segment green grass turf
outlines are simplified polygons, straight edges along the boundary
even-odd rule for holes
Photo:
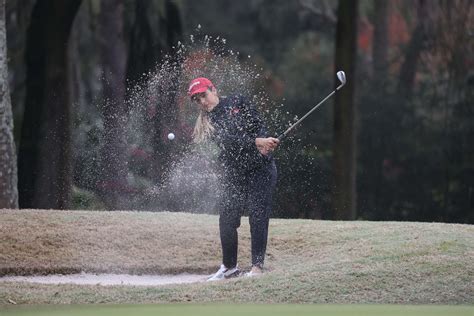
[[[360,315],[369,316],[400,316],[425,315],[435,316],[439,315],[454,316],[474,316],[474,306],[444,305],[314,305],[280,305],[276,304],[254,305],[216,304],[199,305],[191,304],[164,304],[160,305],[87,305],[81,306],[73,305],[63,306],[27,306],[9,307],[0,312],[1,316],[27,316],[31,315],[40,316],[44,315],[53,316],[57,315],[80,316],[84,315],[117,316],[126,315],[149,316],[166,315],[171,316],[186,315],[205,316],[238,315],[272,316],[289,315],[325,315],[334,316],[347,315],[356,316]]]

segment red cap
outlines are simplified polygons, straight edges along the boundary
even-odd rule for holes
[[[215,87],[209,79],[203,77],[199,77],[192,80],[189,86],[188,90],[188,94],[189,96],[193,96],[194,94],[199,93],[205,92],[208,88]]]

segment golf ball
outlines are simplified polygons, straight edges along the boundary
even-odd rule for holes
[[[169,133],[168,135],[168,139],[171,140],[173,140],[175,137],[174,133]]]

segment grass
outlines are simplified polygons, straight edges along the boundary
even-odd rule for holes
[[[12,302],[19,304],[139,304],[174,303],[267,303],[290,304],[312,303],[335,304],[474,304],[474,227],[470,225],[400,222],[341,222],[305,220],[271,219],[266,266],[269,270],[264,276],[254,279],[239,278],[210,284],[206,283],[152,287],[71,285],[46,285],[15,282],[0,282],[0,305],[6,306]],[[72,211],[0,210],[0,275],[17,274],[21,275],[78,272],[156,274],[189,272],[196,273],[209,273],[220,265],[220,250],[217,216],[179,213]],[[250,262],[249,230],[247,218],[243,218],[239,234],[239,262],[242,267]]]
[[[433,306],[355,305],[242,305],[201,305],[189,304],[187,305],[179,304],[165,305],[131,305],[109,306],[76,306],[58,307],[54,308],[50,307],[21,308],[9,309],[5,310],[5,316],[28,316],[32,315],[39,316],[46,315],[50,316],[61,315],[76,316],[89,315],[99,315],[103,316],[110,315],[116,316],[127,315],[139,315],[144,316],[151,315],[155,316],[160,315],[175,316],[184,315],[207,316],[233,315],[264,316],[297,315],[301,316],[308,315],[316,315],[320,314],[330,316],[336,316],[347,315],[356,316],[360,315],[369,316],[377,316],[381,315],[390,316],[407,316],[418,315],[435,316],[439,315],[464,316],[472,315],[473,308],[466,306]]]

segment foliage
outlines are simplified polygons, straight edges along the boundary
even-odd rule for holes
[[[387,58],[384,78],[376,77],[374,70],[374,31],[378,18],[373,0],[360,0],[357,72],[355,80],[358,128],[357,188],[358,194],[358,218],[374,220],[411,220],[473,223],[474,204],[473,101],[473,2],[468,0],[446,1],[389,1],[387,19]],[[153,0],[142,6],[132,1],[125,1],[125,40],[128,46],[128,56],[134,56],[128,74],[128,98],[141,77],[160,68],[173,49],[167,45],[174,39],[174,51],[180,47],[175,37],[167,33],[169,14],[166,4],[176,4],[183,25],[181,45],[188,45],[191,40],[212,39],[208,49],[223,59],[198,72],[238,62],[241,72],[218,73],[226,90],[249,68],[257,69],[258,78],[243,78],[254,85],[246,88],[266,117],[272,133],[278,134],[330,92],[335,82],[334,65],[335,1],[280,1],[258,0],[236,1],[169,1]],[[153,100],[139,99],[129,108],[127,161],[130,186],[123,192],[135,203],[141,194],[143,201],[131,207],[167,208],[168,203],[159,199],[150,204],[146,193],[164,182],[177,154],[193,152],[189,146],[195,112],[188,105],[184,91],[189,74],[178,72],[169,85],[180,94]],[[330,218],[333,121],[332,102],[328,101],[283,143],[276,154],[279,170],[279,180],[274,217]],[[74,186],[95,195],[100,165],[99,150],[104,126],[99,109],[102,103],[103,78],[98,47],[98,14],[95,1],[84,1],[75,22],[71,39],[72,67],[74,71]],[[33,1],[7,2],[7,22],[13,111],[15,115],[15,136],[18,144],[23,111],[25,66],[20,57],[24,51],[25,31]],[[213,195],[211,189],[184,194],[194,198]],[[174,143],[167,142],[165,136],[171,130],[178,136]],[[200,211],[215,212],[208,202]],[[172,209],[189,208],[178,203]],[[221,46],[211,43],[219,38]]]

